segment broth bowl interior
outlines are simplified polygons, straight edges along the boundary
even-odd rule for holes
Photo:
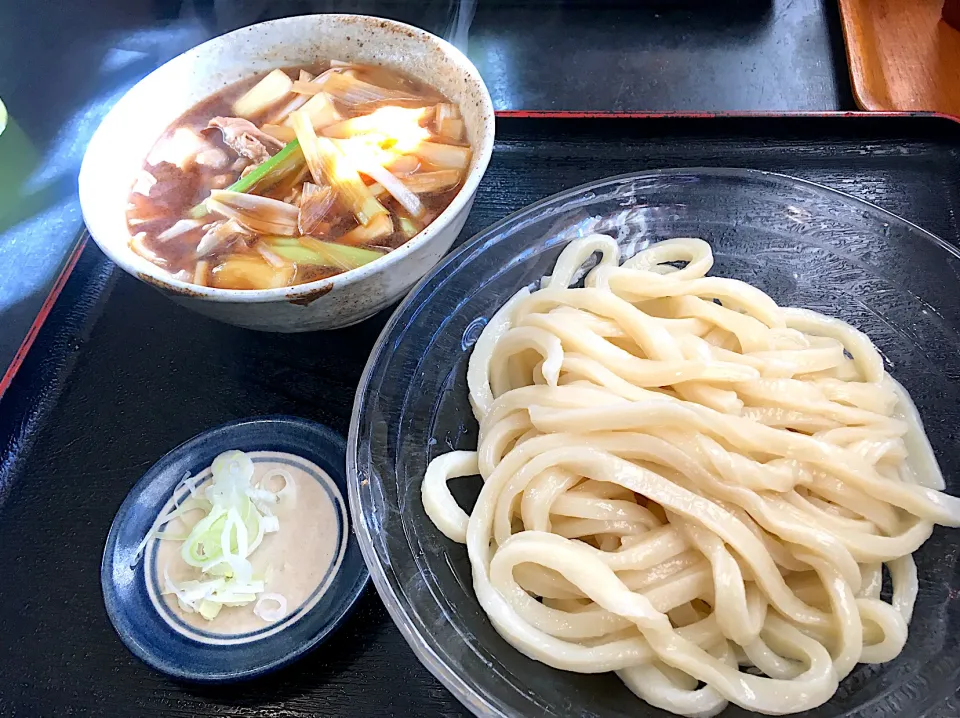
[[[488,162],[493,146],[493,113],[491,100],[475,68],[456,48],[427,32],[401,23],[367,16],[327,14],[286,18],[247,27],[211,40],[171,60],[135,86],[111,110],[92,138],[80,171],[79,189],[84,219],[91,234],[103,251],[122,268],[146,281],[177,293],[224,301],[271,301],[316,293],[329,279],[289,287],[261,290],[232,290],[204,287],[179,281],[129,249],[126,209],[131,188],[147,154],[164,131],[191,107],[232,83],[270,69],[320,61],[337,60],[390,67],[430,84],[460,106],[473,154],[463,187],[448,207],[427,228],[403,246],[370,264],[335,277],[339,286],[385,268],[416,247],[424,244],[470,202]]]

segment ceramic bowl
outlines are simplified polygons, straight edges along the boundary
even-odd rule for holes
[[[494,137],[494,112],[489,94],[473,64],[453,46],[428,32],[394,21],[360,15],[330,14],[292,17],[252,25],[208,41],[166,63],[131,89],[107,115],[89,144],[79,175],[79,192],[84,219],[93,239],[111,260],[132,275],[156,287],[179,304],[226,323],[264,331],[293,332],[338,328],[359,322],[400,299],[445,254],[456,239],[470,211],[478,184],[490,160]],[[403,246],[368,265],[331,278],[290,287],[262,290],[231,290],[203,287],[181,281],[131,251],[125,215],[129,192],[146,156],[161,133],[189,108],[230,83],[269,69],[331,59],[392,67],[434,86],[461,107],[473,155],[464,185],[453,201],[431,225]]]
[[[235,421],[204,432],[167,453],[144,474],[121,505],[107,538],[101,569],[101,583],[106,611],[120,639],[136,656],[154,668],[181,680],[209,683],[232,682],[267,673],[296,660],[323,642],[344,620],[369,579],[346,505],[345,440],[333,431],[312,421],[286,416],[270,416]],[[267,591],[278,591],[288,599],[287,615],[270,622],[255,615],[250,607],[226,608],[211,622],[178,609],[174,598],[164,595],[167,575],[177,574],[181,543],[153,538],[143,545],[142,540],[175,500],[180,506],[191,494],[181,483],[188,474],[201,496],[210,479],[209,467],[216,455],[235,448],[248,453],[255,467],[254,479],[279,466],[294,477],[297,495],[296,511],[281,518],[281,530],[265,539],[260,557],[251,561],[267,561]]]

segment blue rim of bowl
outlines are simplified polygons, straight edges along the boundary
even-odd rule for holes
[[[348,436],[347,477],[350,511],[363,556],[375,587],[395,624],[422,664],[475,715],[503,715],[501,709],[489,695],[476,689],[461,676],[450,670],[428,640],[414,628],[415,616],[400,599],[378,558],[366,520],[362,513],[360,504],[357,448],[361,409],[371,376],[386,345],[399,320],[408,307],[418,302],[421,290],[452,265],[469,262],[486,249],[488,244],[497,244],[502,229],[522,223],[538,213],[563,198],[574,200],[585,193],[627,181],[650,180],[688,175],[745,176],[751,179],[772,182],[785,181],[842,199],[847,203],[878,213],[918,233],[955,256],[960,257],[960,251],[936,235],[914,223],[879,206],[850,194],[818,183],[781,173],[746,168],[694,166],[625,173],[600,179],[563,190],[524,207],[483,229],[443,259],[411,289],[384,326],[370,353],[355,394]],[[558,212],[572,209],[573,205],[565,204],[557,207]]]
[[[339,455],[347,454],[346,442],[340,434],[317,422],[286,415],[267,415],[236,420],[219,425],[196,435],[167,452],[150,467],[132,487],[115,515],[106,540],[100,570],[101,588],[108,617],[119,638],[134,655],[149,666],[176,679],[197,683],[230,683],[249,679],[277,670],[298,660],[324,642],[349,616],[369,582],[370,573],[362,559],[357,576],[344,595],[341,607],[311,638],[272,660],[240,670],[200,673],[184,670],[175,663],[152,651],[130,632],[121,629],[129,625],[121,607],[112,575],[114,553],[123,521],[142,495],[182,454],[197,449],[207,442],[225,437],[236,430],[276,427],[281,431],[291,429],[309,432],[319,442],[324,442]],[[358,542],[355,522],[347,504],[342,529],[347,537],[346,544]],[[309,463],[314,463],[318,450],[309,446],[298,450],[311,455],[295,454]],[[345,561],[329,579],[327,588],[346,567]],[[146,580],[138,570],[136,579],[146,593]],[[336,485],[335,472],[328,472]],[[226,645],[220,648],[228,652],[232,646]],[[195,467],[194,474],[207,467]],[[313,611],[317,606],[313,605],[306,613]],[[261,450],[270,450],[268,445]]]

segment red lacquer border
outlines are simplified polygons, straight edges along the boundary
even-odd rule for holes
[[[809,118],[936,117],[960,123],[960,117],[943,113],[931,112],[869,111],[781,112],[632,112],[508,110],[496,112],[496,117],[506,119],[510,118],[601,119],[648,119],[652,118],[699,119],[730,118],[739,119],[762,118]],[[9,386],[21,365],[77,262],[86,244],[84,239],[76,247],[62,270],[10,365],[0,379],[0,398]]]
[[[937,112],[917,111],[857,111],[789,112],[644,112],[572,111],[502,110],[495,113],[498,118],[513,118],[598,119],[721,119],[725,118],[740,119],[762,118],[766,119],[789,118],[858,118],[862,119],[875,117],[896,118],[930,117],[946,119],[960,124],[960,116]]]
[[[0,398],[13,381],[14,376],[22,364],[28,352],[74,268],[86,244],[86,237],[77,244],[57,278],[50,292],[44,301],[37,316],[31,325],[25,337],[6,370],[0,379]]]

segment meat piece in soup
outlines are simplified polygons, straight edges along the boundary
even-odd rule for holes
[[[160,138],[149,154],[130,195],[127,217],[133,251],[185,282],[226,289],[267,289],[305,283],[355,269],[403,245],[436,219],[460,190],[472,157],[459,107],[430,86],[387,68],[336,63],[321,67],[280,69],[230,85],[185,113]]]

